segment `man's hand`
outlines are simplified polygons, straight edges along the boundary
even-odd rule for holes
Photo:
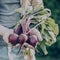
[[[30,60],[28,59],[32,60],[36,60],[35,55],[35,51],[34,47],[27,43],[24,43],[21,48],[21,51],[23,55],[24,60]]]
[[[9,43],[9,39],[8,38],[10,34],[13,34],[13,29],[7,29],[3,35],[3,40],[7,43]]]
[[[9,43],[9,37],[12,33],[14,36],[18,36],[16,33],[15,35],[13,29],[9,29],[1,25],[0,26],[0,34],[5,42],[9,45],[11,46],[13,44]],[[18,46],[20,44],[15,45]]]
[[[22,46],[21,49],[28,48],[33,49],[35,48],[31,45],[25,42]]]

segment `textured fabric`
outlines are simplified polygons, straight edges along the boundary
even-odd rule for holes
[[[11,13],[13,11],[14,13],[14,10],[18,8],[19,6],[20,8],[19,0],[0,0],[0,24],[7,27],[11,27],[16,24],[16,23],[19,19],[19,14],[17,13],[8,14]]]
[[[19,14],[17,13],[13,13],[9,15],[9,13],[10,13],[15,10],[15,9],[20,7],[19,0],[0,0],[0,25],[1,25],[5,26],[9,28],[15,25],[16,23],[19,19]],[[17,55],[19,48],[20,47],[13,48],[15,47],[10,47],[11,49],[10,53],[8,47],[8,45],[2,40],[2,36],[0,39],[0,60],[9,60],[9,54],[12,55],[10,57],[14,59],[11,60],[23,60],[21,52],[18,54]]]
[[[20,46],[16,47],[12,47],[8,46],[8,52],[9,60],[23,60],[22,52],[20,50]]]
[[[20,1],[18,0],[0,0],[0,3],[18,3]]]

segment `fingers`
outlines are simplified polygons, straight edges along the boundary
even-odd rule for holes
[[[8,31],[7,29],[3,35],[3,40],[7,43],[9,44],[9,39],[8,38],[10,34],[13,34],[13,29],[8,29]]]
[[[12,47],[19,47],[20,45],[21,44],[17,44]]]
[[[27,43],[24,43],[21,48],[27,48],[34,49],[34,47]]]

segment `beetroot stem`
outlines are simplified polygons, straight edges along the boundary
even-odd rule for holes
[[[44,23],[44,20],[40,22],[32,28],[25,34],[27,34],[38,26],[43,23]]]

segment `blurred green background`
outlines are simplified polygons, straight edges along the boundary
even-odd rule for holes
[[[60,60],[60,31],[59,34],[57,37],[57,42],[53,45],[52,46],[47,48],[48,52],[49,52],[48,55],[45,56],[43,53],[36,54],[37,60]],[[55,18],[55,22],[59,25],[59,32],[60,30],[60,0],[42,0],[44,1],[44,5],[46,9],[47,8],[51,9],[52,14],[51,16],[54,20]]]

